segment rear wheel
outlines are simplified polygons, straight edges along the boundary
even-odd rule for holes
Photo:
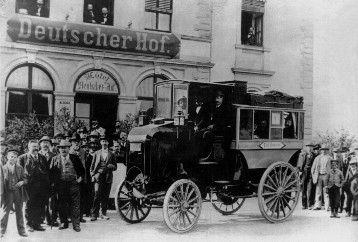
[[[201,195],[199,189],[195,183],[190,180],[186,179],[182,179],[173,183],[168,190],[165,196],[163,209],[163,213],[165,221],[168,227],[173,231],[178,233],[182,233],[186,232],[190,230],[196,225],[201,213],[202,200]]]
[[[258,192],[258,199],[259,207],[260,211],[265,218],[272,223],[285,221],[293,212],[298,202],[300,190],[300,181],[299,176],[295,168],[291,165],[287,163],[281,162],[276,162],[267,168],[260,180]]]
[[[148,216],[151,209],[151,204],[142,194],[140,189],[141,185],[135,182],[129,182],[125,180],[119,187],[117,190],[117,195],[115,199],[115,203],[117,212],[118,212],[122,219],[129,223],[138,223],[144,220]]]
[[[237,198],[233,197],[221,192],[217,192],[216,195],[216,199],[213,198],[212,201],[212,206],[219,212],[224,215],[229,215],[234,213],[238,211],[242,206],[244,204],[245,198]]]

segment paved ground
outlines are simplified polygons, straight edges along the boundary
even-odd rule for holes
[[[290,219],[283,223],[277,224],[272,224],[266,221],[260,214],[256,198],[246,199],[244,206],[235,214],[228,216],[223,216],[214,210],[210,203],[204,203],[201,217],[196,228],[185,234],[175,234],[168,229],[163,219],[162,209],[153,209],[147,219],[141,223],[132,225],[124,222],[115,211],[109,211],[110,220],[106,221],[102,220],[81,224],[82,230],[80,233],[73,232],[72,228],[60,231],[56,227],[51,230],[48,226],[46,232],[38,232],[30,233],[28,238],[21,238],[17,234],[14,215],[10,215],[9,228],[7,233],[2,241],[42,241],[46,242],[51,241],[121,241],[150,241],[161,242],[188,241],[192,242],[201,241],[263,241],[313,241],[358,242],[358,222],[353,222],[342,214],[340,219],[333,219],[329,218],[329,212],[323,211],[317,211],[301,210],[299,204]]]

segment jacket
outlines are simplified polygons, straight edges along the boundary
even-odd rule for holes
[[[333,158],[328,155],[319,155],[314,159],[311,169],[312,179],[314,184],[316,184],[318,179],[320,169],[321,165],[321,159],[325,156],[328,160],[326,164],[327,173],[329,173],[330,169],[330,162],[332,159]]]
[[[350,190],[352,194],[355,199],[358,199],[358,173],[357,175],[356,173],[352,179],[351,185],[350,186]]]
[[[330,188],[334,186],[334,185],[338,187],[342,187],[343,183],[344,183],[344,179],[343,174],[338,168],[336,171],[330,170],[327,175],[327,187]]]
[[[56,155],[50,151],[48,151],[48,156],[46,157],[45,152],[42,151],[44,150],[40,150],[39,153],[40,154],[44,156],[46,158],[47,162],[48,168],[49,168],[52,158]]]
[[[82,165],[85,170],[85,174],[83,178],[85,183],[87,183],[86,172],[86,152],[85,150],[81,148],[77,151],[74,150],[73,147],[70,147],[70,149],[69,153],[74,155],[78,156],[79,160],[80,160]]]
[[[9,191],[7,190],[8,184],[8,178],[9,170],[7,165],[3,165],[5,166],[0,166],[0,187],[1,187],[0,191],[1,203],[1,207],[3,204],[5,200],[6,202],[6,197]],[[24,185],[20,187],[21,202],[25,202],[29,200],[29,199],[25,186],[28,182],[27,177],[22,167],[16,164],[15,165],[15,173],[19,181],[23,181]]]
[[[106,175],[106,182],[108,183],[112,183],[113,179],[113,173],[111,173],[117,169],[116,159],[115,156],[112,152],[108,150],[108,154],[106,160],[106,168],[107,166]],[[94,153],[93,158],[90,169],[90,172],[92,179],[93,182],[97,180],[98,176],[97,174],[99,174],[98,172],[99,166],[98,166],[100,162],[102,150],[99,150]],[[109,165],[113,165],[115,167],[111,169]]]
[[[50,168],[51,182],[51,186],[52,185],[56,187],[59,184],[61,176],[61,156],[60,154],[52,158]],[[69,158],[73,165],[76,172],[77,179],[81,177],[84,178],[84,176],[85,172],[82,164],[77,155],[69,154]]]

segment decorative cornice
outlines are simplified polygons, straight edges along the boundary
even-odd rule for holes
[[[237,68],[231,68],[232,71],[235,75],[236,73],[243,74],[247,74],[258,75],[271,76],[275,74],[275,72],[273,71],[258,70],[254,69]]]

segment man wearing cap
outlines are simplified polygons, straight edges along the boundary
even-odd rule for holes
[[[358,168],[358,161],[357,157],[352,157],[349,163],[349,167],[347,173],[345,177],[344,184],[345,189],[347,197],[346,208],[346,217],[350,217],[352,213],[352,209],[353,197],[352,193],[350,189],[353,178],[356,174],[358,174],[357,170]]]
[[[42,155],[38,153],[39,149],[38,142],[34,140],[30,140],[28,144],[28,153],[22,155],[18,157],[18,164],[23,167],[28,179],[27,190],[29,197],[29,199],[26,204],[25,212],[25,216],[27,223],[28,231],[33,232],[34,230],[41,231],[46,230],[41,225],[43,213],[45,210],[45,205],[50,195],[50,189],[48,169],[46,158]]]
[[[54,190],[58,195],[59,209],[59,213],[61,224],[59,227],[60,230],[68,228],[68,211],[71,211],[71,220],[73,225],[73,229],[77,232],[81,232],[80,225],[80,183],[82,182],[84,175],[84,169],[82,164],[77,155],[69,154],[71,144],[66,140],[62,140],[58,146],[61,153],[53,158],[50,166],[51,182]]]
[[[322,191],[323,193],[323,199],[327,212],[329,209],[329,198],[327,192],[326,194],[327,184],[327,174],[330,170],[330,165],[332,158],[329,154],[329,149],[327,145],[322,145],[321,149],[320,147],[321,154],[315,158],[311,169],[313,183],[316,184],[316,189],[314,210],[319,210],[321,209],[321,205]]]
[[[52,159],[55,155],[50,151],[51,143],[51,139],[47,136],[43,136],[39,141],[39,142],[41,148],[39,152],[41,155],[45,156],[47,163],[46,163],[49,169],[50,165]],[[50,213],[50,205],[49,201],[46,201],[46,221],[47,225],[54,226],[58,226],[57,219],[57,211],[52,211],[52,216]]]
[[[83,217],[84,211],[87,200],[87,192],[86,185],[87,187],[86,172],[85,168],[86,166],[86,154],[85,150],[81,147],[81,138],[79,134],[77,133],[73,133],[72,137],[70,138],[71,146],[69,152],[71,154],[78,156],[79,160],[80,160],[82,165],[85,172],[83,179],[80,185],[80,194],[81,200],[80,198],[81,210],[81,216],[80,221],[81,223],[85,223],[87,221],[83,219]]]
[[[94,183],[94,198],[93,205],[91,211],[91,221],[96,221],[99,214],[100,205],[102,210],[101,218],[106,220],[110,219],[106,215],[109,197],[111,186],[113,179],[113,173],[111,173],[117,169],[117,166],[115,156],[108,148],[108,138],[105,136],[101,136],[100,141],[101,146],[101,150],[95,151],[90,169],[91,176]]]
[[[55,134],[53,138],[57,140],[58,143],[60,143],[62,139],[66,139],[65,138],[64,134],[63,134],[59,132],[55,133]]]
[[[337,161],[338,163],[338,168],[341,172],[343,169],[343,157],[341,151],[341,149],[339,148],[334,148],[332,152],[333,152],[333,159]]]
[[[307,209],[309,207],[313,206],[314,202],[312,191],[313,182],[311,172],[311,168],[314,160],[316,156],[313,151],[313,146],[315,145],[311,142],[306,145],[306,151],[301,153],[299,158],[298,167],[302,173],[302,205],[303,209]]]
[[[57,145],[60,143],[56,140],[58,139],[51,139],[51,144],[50,151],[56,156],[58,153]]]
[[[24,226],[23,209],[23,202],[25,202],[29,199],[26,190],[23,186],[28,183],[27,177],[22,166],[16,165],[16,161],[18,156],[18,150],[7,150],[7,163],[0,167],[0,171],[1,175],[0,180],[0,198],[2,211],[1,220],[1,230],[0,237],[3,237],[6,231],[7,227],[9,214],[11,209],[13,205],[15,205],[16,219],[17,227],[19,235],[23,237],[28,237]]]

